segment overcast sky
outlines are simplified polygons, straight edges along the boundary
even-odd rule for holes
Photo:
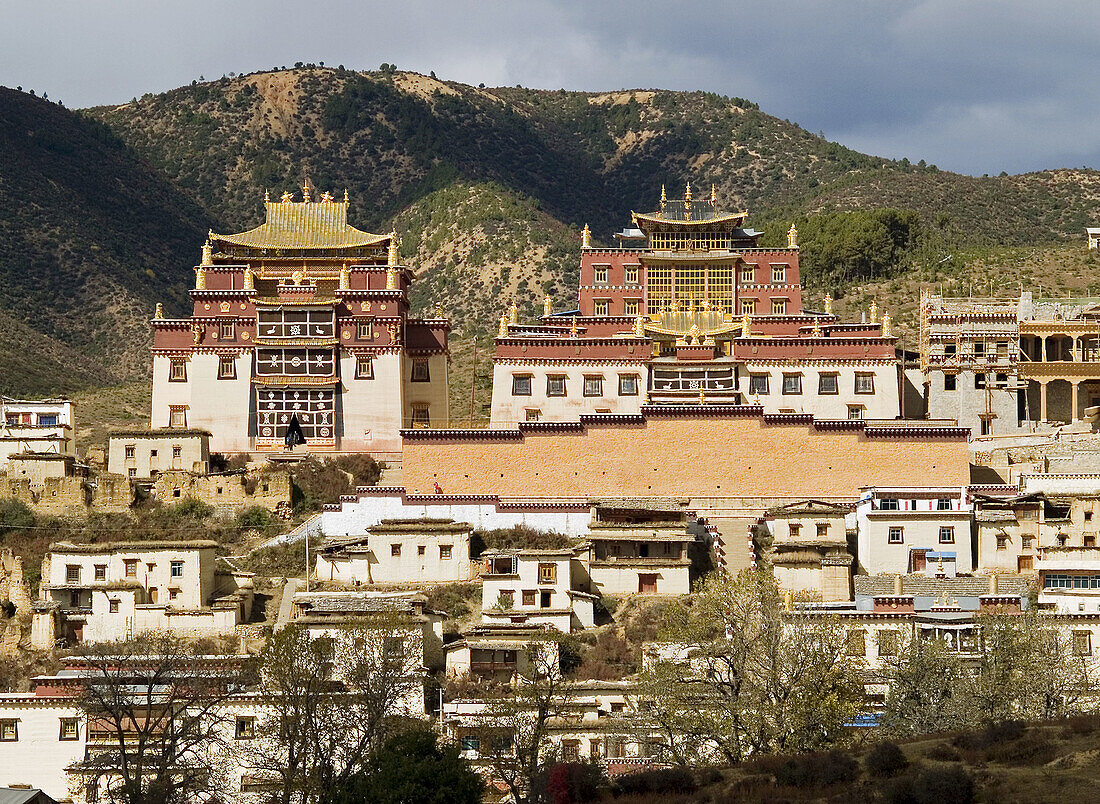
[[[0,83],[44,92],[72,107],[112,103],[233,72],[249,72],[304,61],[374,70],[382,62],[467,83],[589,90],[632,88],[702,89],[756,100],[763,110],[863,152],[937,164],[940,168],[975,174],[1100,165],[1100,3],[1096,0],[850,0],[756,0],[602,3],[597,0],[496,1],[397,0],[380,4],[363,0],[0,0]]]

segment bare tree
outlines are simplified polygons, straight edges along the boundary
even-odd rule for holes
[[[85,759],[76,768],[86,787],[98,792],[100,799],[119,804],[167,804],[213,800],[219,787],[222,705],[240,679],[232,657],[219,664],[190,655],[186,643],[169,633],[145,635],[128,642],[97,643],[83,646],[75,653],[84,674],[80,705],[88,716],[89,746]]]
[[[284,804],[319,801],[326,791],[344,783],[350,776],[360,771],[402,718],[424,712],[422,653],[407,622],[383,613],[366,624],[336,627],[323,636],[312,636],[306,628],[295,625],[285,627],[274,635],[256,661],[260,699],[265,713],[257,722],[256,736],[243,759],[246,765],[272,785],[276,800]]]

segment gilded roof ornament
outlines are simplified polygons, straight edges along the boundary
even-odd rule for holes
[[[296,269],[292,274],[292,280],[295,285],[299,285],[303,284],[306,278],[305,270],[301,269]]]
[[[581,245],[582,249],[592,249],[591,233],[590,228],[586,222],[581,234]]]
[[[498,338],[504,338],[508,336],[508,327],[506,314],[502,313],[500,317],[498,333]]]
[[[509,308],[508,315],[509,323],[514,324],[518,323],[518,308],[517,304],[514,300]]]
[[[201,257],[201,266],[209,266],[213,265],[212,258],[212,244],[209,236],[202,248]]]
[[[345,187],[344,194],[344,203],[348,203],[349,201],[349,194],[347,189]]]
[[[243,289],[246,291],[252,291],[255,289],[254,284],[254,276],[251,270],[246,268],[244,272],[243,283]]]
[[[281,196],[280,201],[283,203],[289,203],[293,200],[293,196],[289,191],[285,191]]]
[[[882,333],[883,337],[893,337],[892,319],[888,312],[884,312],[882,320]]]
[[[797,237],[798,239],[798,231],[793,222],[787,234],[787,238],[788,248],[793,249],[798,247]]]
[[[813,332],[814,336],[820,336],[821,332],[820,321],[818,317],[815,317],[813,324]]]
[[[692,195],[690,182],[686,182],[685,196],[684,200],[689,202],[692,201]]]
[[[830,294],[826,293],[823,298],[824,311],[826,315],[831,315],[833,311],[832,306],[833,300]]]
[[[311,196],[309,184],[308,179],[307,182],[303,185],[302,189],[303,193],[303,202],[307,203],[311,201]]]
[[[578,336],[578,325],[577,316],[573,316],[571,322],[570,337],[575,338]]]
[[[386,271],[386,290],[397,290],[397,270],[393,267],[388,267]]]
[[[339,290],[350,290],[350,272],[347,263],[344,263],[341,269],[339,283]]]
[[[747,312],[742,315],[741,330],[741,337],[746,338],[750,336],[750,317]]]
[[[710,198],[710,202],[713,207],[717,202],[715,185],[712,182],[711,187]]]
[[[667,202],[666,189],[663,183],[661,187],[660,206],[660,211],[663,213]]]
[[[332,203],[334,199],[333,195],[330,192],[326,191],[321,195],[321,203]]]
[[[546,295],[543,300],[543,316],[550,316],[552,312],[552,302],[550,296]]]
[[[874,324],[878,322],[878,306],[876,300],[872,300],[869,310],[869,315],[870,323]]]
[[[265,189],[264,196],[264,202],[266,203],[270,202],[270,196],[269,191],[266,187]]]
[[[159,320],[164,319],[164,311],[162,303],[157,303],[155,310],[154,319]]]
[[[699,392],[699,404],[704,406],[705,402],[705,391],[703,387],[700,387]]]
[[[393,267],[397,267],[399,260],[399,236],[394,228],[389,235],[390,241],[388,251],[388,266]]]
[[[196,273],[195,290],[205,290],[205,272],[201,266],[196,269]]]
[[[634,323],[633,334],[635,338],[645,338],[645,320],[641,314],[635,317]]]

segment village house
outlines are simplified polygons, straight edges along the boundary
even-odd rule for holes
[[[481,554],[482,608],[482,623],[487,624],[518,624],[551,626],[564,634],[593,627],[595,618],[594,605],[599,596],[590,592],[591,583],[584,560],[585,548],[563,548],[559,549],[526,549],[488,550]]]
[[[141,481],[153,481],[160,473],[168,471],[185,471],[197,474],[206,474],[210,468],[210,431],[193,429],[162,429],[158,430],[133,430],[113,432],[108,437],[107,468],[109,472]]]
[[[855,511],[858,533],[857,550],[858,572],[869,575],[918,573],[951,576],[970,573],[976,568],[971,506],[964,487],[917,486],[913,487],[874,487],[863,490]]]
[[[683,503],[674,509],[658,500],[648,504],[644,501],[604,500],[593,503],[592,520],[587,537],[591,546],[588,561],[588,569],[593,589],[601,594],[657,594],[680,595],[691,591],[691,561],[688,550],[696,539],[689,531]]]
[[[527,677],[534,671],[550,669],[556,672],[559,667],[558,641],[552,637],[550,626],[522,624],[497,623],[489,625],[477,625],[465,631],[458,640],[447,643],[444,647],[447,676],[458,678],[472,676],[493,681],[512,682],[518,677]]]
[[[799,599],[813,599],[825,601],[848,601],[852,599],[852,575],[854,559],[849,550],[846,521],[851,507],[811,499],[772,507],[754,526],[753,536],[759,562],[771,564],[779,588]]]
[[[385,520],[373,526],[362,536],[329,537],[317,551],[315,573],[317,580],[342,582],[350,584],[437,584],[469,581],[473,575],[470,555],[471,525],[450,519]]]
[[[207,540],[185,541],[149,541],[83,544],[55,543],[43,561],[41,599],[35,608],[34,640],[40,648],[51,648],[58,638],[69,644],[126,639],[147,631],[169,630],[202,635],[232,634],[237,624],[249,620],[252,602],[252,574],[215,562],[216,542]]]
[[[46,454],[77,458],[73,410],[75,404],[67,399],[25,400],[0,397],[0,471],[8,470],[11,456],[22,454]]]

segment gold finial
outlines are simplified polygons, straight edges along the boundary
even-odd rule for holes
[[[516,324],[518,321],[518,308],[517,304],[514,300],[509,309],[508,314],[509,324]]]
[[[340,274],[339,285],[339,290],[350,290],[350,271],[346,262],[342,266]]]
[[[665,186],[662,182],[661,188],[660,205],[660,211],[663,212],[667,203],[666,190]]]
[[[797,239],[798,237],[798,231],[793,222],[787,233],[787,238],[788,248],[793,249],[798,247]]]
[[[399,237],[395,229],[392,229],[390,235],[390,241],[388,251],[388,266],[393,267],[397,267],[399,260]]]
[[[577,316],[573,316],[571,323],[570,337],[575,339],[578,335],[578,323]]]
[[[321,203],[331,203],[334,199],[333,195],[330,192],[326,191],[321,195]]]
[[[550,316],[552,312],[552,304],[550,296],[546,295],[543,300],[543,316]]]
[[[196,269],[196,273],[195,290],[205,290],[205,272],[201,266]]]
[[[813,334],[815,337],[821,335],[821,331],[819,318],[815,316],[813,323]]]
[[[397,290],[397,270],[393,267],[387,267],[386,274],[386,290]]]
[[[700,386],[699,395],[699,405],[705,405],[705,394],[704,389]]]
[[[201,260],[201,266],[209,266],[213,265],[212,258],[212,244],[208,236],[208,238],[202,247]]]
[[[266,187],[265,189],[264,196],[264,202],[269,204],[270,200],[270,196],[269,191]]]
[[[872,300],[869,310],[870,323],[874,324],[878,322],[878,308],[877,301]]]
[[[250,269],[246,268],[244,272],[243,283],[243,289],[246,291],[254,291],[254,277],[252,272]]]
[[[633,333],[635,338],[645,338],[645,320],[641,314],[640,314],[635,317]]]
[[[826,315],[831,315],[833,311],[832,308],[833,298],[832,300],[831,294],[826,293],[823,298],[824,311]]]
[[[281,196],[280,201],[283,203],[288,203],[293,200],[293,196],[289,191],[285,191]]]
[[[157,303],[155,310],[154,319],[159,320],[164,319],[164,312],[162,303]]]
[[[436,310],[436,320],[442,320],[445,318],[444,313],[443,306],[442,302],[438,302]]]
[[[303,202],[307,202],[307,203],[311,201],[311,196],[309,184],[307,179],[307,182],[303,185],[302,189],[303,193]]]
[[[498,338],[504,338],[508,336],[508,327],[506,314],[502,313],[500,317],[499,327],[498,332]]]
[[[689,202],[692,201],[692,195],[690,182],[687,182],[685,192],[685,201]]]
[[[750,337],[750,317],[747,312],[742,314],[741,331],[740,337],[745,338]]]
[[[784,597],[784,607],[786,611],[793,611],[793,594],[791,590],[786,590]]]
[[[717,201],[716,196],[716,192],[714,184],[712,182],[711,186],[710,199],[711,206],[715,206]]]
[[[582,229],[581,238],[581,243],[582,249],[592,249],[591,232],[587,222]]]
[[[292,280],[295,285],[299,285],[304,284],[305,278],[306,280],[306,275],[303,269],[296,269],[292,274]]]
[[[343,199],[344,203],[348,203],[349,201],[349,194],[347,189],[346,187],[344,191],[344,195]]]
[[[882,333],[883,337],[893,337],[892,324],[892,320],[887,310],[883,315],[882,322]]]

